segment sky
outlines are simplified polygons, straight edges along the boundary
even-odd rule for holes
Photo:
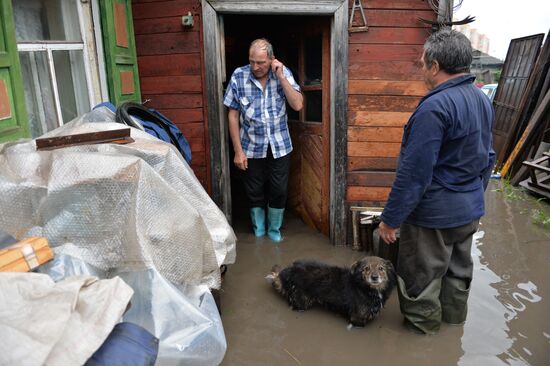
[[[469,15],[475,16],[476,20],[470,24],[471,27],[477,29],[479,33],[484,34],[490,38],[489,54],[500,59],[504,60],[511,39],[527,36],[539,33],[547,34],[550,29],[550,0],[463,0],[462,5],[459,9],[454,11],[454,18],[460,20]],[[455,0],[455,4],[459,4],[459,0]]]

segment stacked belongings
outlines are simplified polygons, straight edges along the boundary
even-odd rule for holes
[[[206,193],[182,155],[173,145],[163,142],[140,130],[131,128],[131,137],[135,142],[125,144],[105,143],[72,146],[43,151],[36,149],[36,140],[0,144],[0,228],[19,239],[34,236],[46,237],[55,255],[54,260],[39,267],[39,271],[49,275],[56,283],[75,276],[92,276],[102,279],[121,278],[134,292],[130,309],[123,315],[123,320],[141,326],[160,339],[158,361],[168,361],[174,365],[220,364],[227,348],[220,317],[210,290],[219,288],[221,281],[220,266],[234,263],[236,238],[224,215]],[[121,129],[113,112],[105,108],[99,108],[47,134],[44,138]]]

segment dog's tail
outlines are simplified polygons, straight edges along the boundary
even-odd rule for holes
[[[267,282],[271,284],[277,291],[281,292],[282,286],[279,276],[281,269],[279,265],[274,265],[272,268],[270,273],[266,275],[265,280],[266,278]]]

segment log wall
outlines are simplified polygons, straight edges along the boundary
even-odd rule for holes
[[[207,123],[204,99],[204,70],[202,66],[202,29],[200,16],[201,12],[199,0],[133,0],[133,15],[142,97],[143,101],[148,100],[147,106],[157,109],[177,125],[190,143],[192,154],[192,167],[197,177],[205,188],[210,191],[209,161],[207,133]],[[194,15],[194,26],[190,28],[183,28],[180,18],[189,12]]]
[[[417,63],[422,53],[423,44],[430,33],[430,27],[418,21],[419,17],[426,19],[435,19],[435,14],[425,0],[369,0],[363,2],[369,28],[367,32],[350,33],[349,45],[348,132],[347,202],[351,205],[379,206],[386,200],[394,180],[397,157],[399,153],[403,127],[422,96],[427,92],[420,70]]]

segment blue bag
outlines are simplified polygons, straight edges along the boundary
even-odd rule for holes
[[[124,322],[116,325],[105,341],[100,347],[85,364],[87,366],[121,366],[125,365],[132,366],[154,366],[158,355],[159,340],[143,328],[133,323]]]
[[[151,135],[163,141],[168,142],[175,146],[182,155],[189,165],[191,164],[192,156],[190,145],[187,140],[177,126],[170,120],[158,111],[154,109],[147,108],[140,104],[132,102],[125,102],[117,109],[109,101],[98,105],[93,109],[104,106],[116,113],[116,121],[134,127],[140,128],[142,126],[137,126],[130,116],[137,118],[141,123],[144,130]]]

